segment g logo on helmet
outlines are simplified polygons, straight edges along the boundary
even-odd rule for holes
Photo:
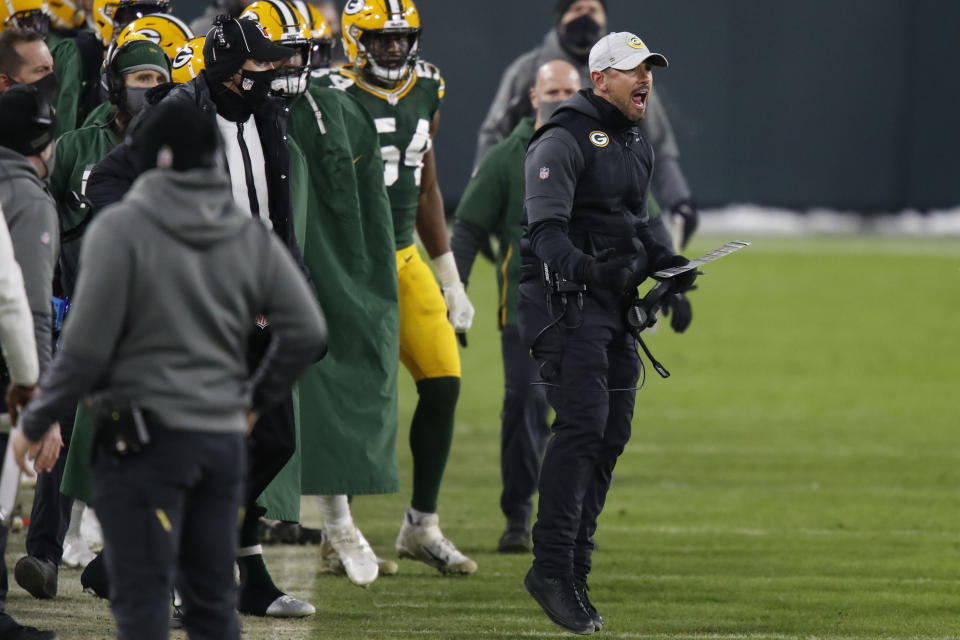
[[[163,39],[161,35],[158,31],[148,28],[138,30],[136,33],[145,37],[154,43],[159,45]]]
[[[632,48],[637,49],[645,49],[646,47],[645,43],[638,37],[634,36],[629,40],[627,44]]]
[[[609,143],[609,136],[605,133],[601,131],[592,131],[589,135],[589,139],[592,144],[598,148],[602,148],[606,147]]]
[[[366,0],[349,0],[344,8],[344,13],[347,15],[353,15],[359,13],[364,7],[366,3]]]
[[[172,67],[175,69],[179,69],[187,65],[192,59],[195,54],[191,46],[186,46],[179,51],[172,62]]]

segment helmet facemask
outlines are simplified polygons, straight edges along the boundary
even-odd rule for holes
[[[330,39],[315,39],[311,40],[309,59],[309,65],[310,70],[325,69],[329,69],[332,59],[333,41]]]
[[[46,36],[49,31],[51,21],[49,15],[41,9],[35,9],[17,12],[9,17],[3,27],[13,27],[38,33],[42,36]],[[0,27],[0,32],[4,29]]]
[[[114,34],[118,34],[128,25],[135,20],[151,14],[163,13],[164,14],[169,13],[169,2],[164,0],[158,0],[154,2],[131,2],[121,3],[117,8],[112,18],[113,24]]]
[[[387,29],[386,30],[368,31],[362,34],[357,40],[358,57],[366,63],[361,66],[380,81],[396,82],[406,77],[418,60],[420,32],[420,28]]]
[[[293,56],[276,69],[276,77],[271,84],[271,94],[278,96],[294,96],[301,95],[306,92],[309,85],[310,69],[308,62],[311,54],[311,42],[283,45],[295,51]]]

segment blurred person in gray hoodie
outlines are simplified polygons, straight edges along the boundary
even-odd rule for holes
[[[589,87],[591,83],[587,57],[592,47],[607,31],[606,0],[557,0],[553,16],[554,24],[540,45],[515,59],[504,72],[495,96],[479,131],[474,167],[478,167],[484,156],[494,145],[508,137],[522,118],[534,116],[528,93],[534,85],[538,69],[555,58],[569,62],[580,72],[582,86]],[[656,157],[657,169],[653,176],[652,191],[657,203],[674,218],[673,223],[680,227],[677,245],[685,246],[698,225],[698,212],[689,186],[679,164],[679,149],[670,121],[657,93],[652,92],[641,130],[653,149]]]
[[[51,321],[52,282],[58,251],[58,223],[55,205],[44,184],[53,156],[53,113],[48,100],[35,86],[14,86],[0,96],[0,202],[3,219],[0,224],[9,235],[4,244],[12,250],[1,268],[3,286],[2,303],[4,360],[0,360],[0,385],[6,392],[5,399],[0,400],[0,411],[8,428],[6,413],[10,413],[9,421],[15,423],[18,408],[33,396],[37,379],[50,365],[52,344]],[[53,633],[19,625],[3,611],[7,595],[8,579],[5,563],[0,563],[0,640],[31,640],[53,638]],[[58,425],[53,425],[45,442],[49,452],[59,451],[60,435]],[[55,461],[49,454],[37,459],[36,470],[48,471]],[[7,531],[5,525],[0,524],[0,553],[5,552]],[[4,433],[0,438],[0,451],[6,451],[7,438]]]
[[[98,416],[93,495],[103,529],[111,605],[120,640],[168,639],[169,595],[174,582],[184,601],[184,625],[190,638],[239,639],[233,566],[237,547],[236,524],[244,487],[245,435],[257,417],[284,396],[303,370],[326,353],[326,320],[299,268],[281,241],[261,220],[244,214],[235,202],[228,176],[219,164],[220,151],[216,125],[189,106],[175,102],[156,107],[134,134],[131,151],[141,175],[123,200],[99,213],[87,232],[81,254],[75,302],[64,328],[61,350],[13,434],[18,464],[28,455],[49,455],[56,446],[45,444],[57,415],[85,395]],[[247,366],[246,350],[256,317],[270,324],[274,334],[265,358],[253,372]]]

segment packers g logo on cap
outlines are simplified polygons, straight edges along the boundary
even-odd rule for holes
[[[609,136],[605,133],[601,131],[592,131],[589,135],[589,139],[592,144],[597,147],[600,148],[606,147],[609,143]]]
[[[634,36],[629,40],[627,44],[632,48],[638,49],[642,49],[646,48],[645,43],[638,37]]]
[[[347,15],[353,15],[360,12],[364,8],[365,4],[365,0],[349,0],[344,8],[344,13]]]

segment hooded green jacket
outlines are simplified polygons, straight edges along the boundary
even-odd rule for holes
[[[326,311],[332,339],[327,357],[309,368],[298,384],[302,466],[301,478],[303,494],[379,494],[399,491],[396,451],[397,415],[397,378],[399,366],[399,311],[393,219],[384,181],[379,139],[371,117],[355,99],[335,89],[311,87],[308,94],[295,98],[290,105],[289,134],[306,156],[308,169],[306,227],[302,249],[319,301]]]

